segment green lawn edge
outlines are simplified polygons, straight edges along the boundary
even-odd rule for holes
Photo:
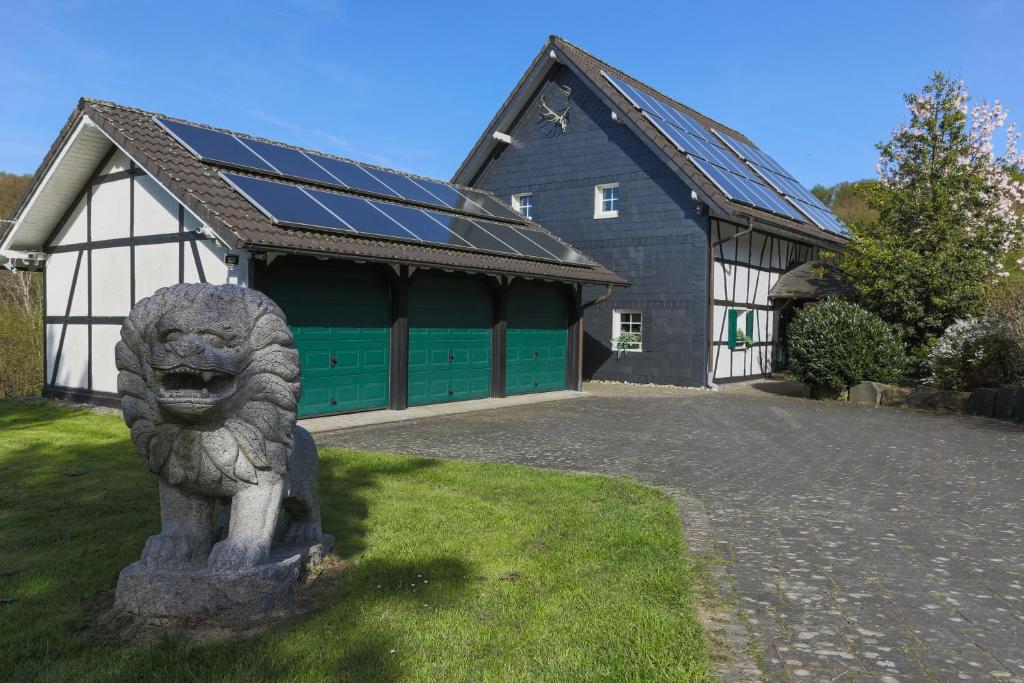
[[[198,642],[173,635],[141,646],[103,640],[91,626],[90,605],[111,591],[121,568],[136,559],[147,536],[158,530],[156,483],[132,448],[120,416],[38,402],[0,401],[0,680],[11,681],[214,681],[423,681],[710,680],[709,649],[693,605],[702,579],[684,547],[676,505],[666,494],[631,481],[595,475],[568,474],[524,467],[322,449],[319,481],[325,530],[338,538],[337,554],[353,562],[319,610],[304,620],[249,639]]]

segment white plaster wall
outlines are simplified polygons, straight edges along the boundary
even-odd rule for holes
[[[87,201],[84,195],[70,215],[63,229],[53,241],[53,245],[83,243],[87,241]]]
[[[140,245],[135,248],[136,268],[136,299],[140,300],[152,294],[160,288],[179,283],[179,249],[177,244],[158,244],[156,245]]]
[[[147,175],[136,177],[135,198],[135,232],[136,236],[163,234],[177,232],[179,228],[178,209],[178,202],[161,188],[157,182]],[[186,216],[192,215],[186,212]]]
[[[88,326],[83,324],[73,324],[67,326],[60,362],[57,373],[56,380],[57,385],[67,387],[86,387],[88,382]],[[53,346],[48,348],[48,355],[56,354],[61,332],[60,325],[55,325],[56,333],[53,337]],[[47,378],[52,377],[52,359],[50,365],[50,373]]]
[[[127,316],[132,304],[130,300],[130,247],[116,247],[93,250],[92,257],[94,275],[92,283],[93,316]]]
[[[119,180],[107,182],[95,186],[92,191],[92,240],[96,241],[121,238],[127,238],[130,234],[130,187],[131,181],[128,177]]]
[[[117,370],[115,366],[115,347],[120,338],[120,325],[93,325],[92,332],[93,391],[117,392]]]
[[[67,304],[79,252],[67,252],[50,255],[47,261],[46,272],[46,315],[64,315],[68,311]],[[88,315],[88,286],[89,268],[87,255],[83,255],[74,294],[70,315],[77,316]]]

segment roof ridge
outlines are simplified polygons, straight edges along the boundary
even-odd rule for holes
[[[414,173],[395,168],[349,158],[323,151],[284,142],[222,127],[216,126],[158,112],[151,111],[107,100],[83,97],[80,102],[98,106],[107,106],[148,116],[164,118],[173,121],[205,129],[279,146],[297,151],[319,155],[373,169],[390,172],[410,178],[436,182],[459,189],[471,190],[493,197],[498,197],[492,192],[477,188],[457,184],[450,181]]]
[[[553,34],[549,37],[552,42],[563,45],[582,53],[599,64],[602,68],[616,73],[621,77],[633,82],[634,86],[638,86],[652,95],[668,102],[674,106],[681,108],[685,112],[694,116],[703,122],[707,122],[729,134],[738,137],[746,143],[756,146],[744,133],[713,118],[671,97],[643,81],[620,69],[610,64],[596,55],[561,37]]]

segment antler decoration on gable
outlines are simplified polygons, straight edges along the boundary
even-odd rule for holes
[[[547,103],[544,96],[541,96],[538,105],[542,113],[542,117],[546,120],[559,125],[561,132],[565,132],[569,122],[568,116],[571,105],[571,87],[562,85],[564,86],[558,86],[566,97],[566,108],[560,113],[552,109]]]

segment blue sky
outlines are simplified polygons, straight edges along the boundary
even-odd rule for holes
[[[808,185],[872,176],[876,157],[873,144],[886,136],[904,115],[901,93],[919,88],[936,68],[964,78],[974,97],[1004,100],[1012,120],[1024,121],[1024,3],[1014,0],[805,2],[691,1],[656,3],[526,1],[513,4],[304,0],[268,2],[63,2],[0,0],[0,92],[0,171],[33,172],[80,96],[97,97],[436,177],[448,179],[545,40],[554,32],[708,115],[743,131]]]

